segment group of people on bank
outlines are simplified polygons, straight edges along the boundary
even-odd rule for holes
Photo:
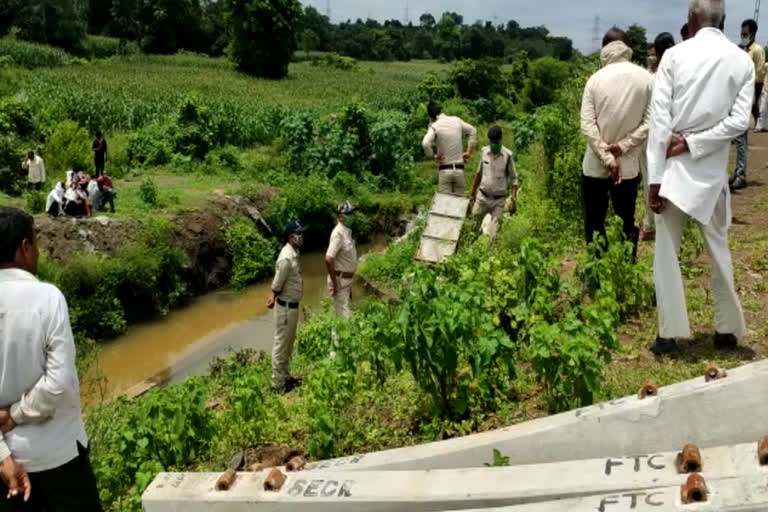
[[[116,193],[113,180],[105,171],[105,164],[107,152],[107,142],[98,130],[92,145],[94,156],[94,173],[93,178],[81,167],[76,167],[66,172],[66,180],[57,182],[49,193],[46,200],[45,211],[53,217],[63,216],[80,217],[87,217],[98,211],[106,211],[108,206],[113,214],[115,210],[115,202]],[[30,151],[22,163],[22,169],[26,170],[29,187],[35,190],[41,190],[47,179],[45,163],[39,148],[35,151]]]

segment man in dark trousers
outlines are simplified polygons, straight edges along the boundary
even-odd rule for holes
[[[104,174],[106,155],[107,155],[107,141],[103,137],[101,131],[96,131],[96,138],[93,143],[95,174],[96,178]]]
[[[0,208],[0,512],[102,512],[98,492],[88,453],[88,439],[83,425],[78,378],[75,361],[76,351],[65,298],[56,286],[39,281],[35,276],[39,257],[33,218],[20,210],[13,208]]]

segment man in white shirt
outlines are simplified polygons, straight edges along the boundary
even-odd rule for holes
[[[22,164],[22,168],[28,171],[28,180],[29,186],[34,188],[37,190],[41,190],[43,185],[46,180],[46,171],[43,159],[33,151],[30,151]]]
[[[639,231],[635,224],[636,203],[641,170],[643,146],[647,138],[649,109],[653,86],[652,75],[646,70],[630,62],[632,51],[626,43],[624,31],[612,29],[604,36],[601,57],[602,68],[589,79],[585,88],[581,112],[581,129],[588,142],[583,164],[582,190],[584,204],[586,241],[591,244],[595,231],[604,236],[609,197],[617,215],[623,220],[623,230],[627,240],[632,241],[636,249]]]
[[[748,55],[727,39],[719,29],[725,10],[724,0],[690,0],[689,24],[693,38],[667,51],[657,73],[653,100],[648,147],[648,162],[650,181],[649,204],[658,215],[654,269],[660,334],[651,349],[657,355],[679,351],[675,339],[691,337],[679,259],[681,237],[688,217],[693,218],[699,226],[712,262],[712,288],[715,301],[716,332],[714,341],[717,348],[734,348],[747,331],[742,309],[735,289],[728,234],[731,218],[730,198],[726,168],[728,163],[730,141],[748,128],[754,92],[755,69]]]
[[[422,145],[426,156],[434,160],[438,166],[439,177],[439,193],[465,196],[465,181],[464,174],[465,162],[469,160],[477,144],[477,129],[457,117],[443,115],[441,106],[431,101],[428,106],[428,113],[431,123],[423,140]],[[467,152],[463,151],[463,135],[468,138]],[[432,147],[436,145],[438,150],[436,155]]]
[[[0,511],[97,512],[102,510],[95,479],[88,456],[88,440],[82,420],[78,379],[75,363],[75,348],[65,298],[57,288],[35,278],[39,256],[32,217],[15,208],[0,208],[0,477],[0,500],[7,494],[9,501],[0,501]]]

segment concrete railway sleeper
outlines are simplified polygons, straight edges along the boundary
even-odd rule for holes
[[[761,443],[752,443],[698,450],[695,446],[688,445],[674,452],[641,454],[543,464],[493,468],[471,468],[447,470],[387,471],[350,471],[337,468],[286,473],[280,486],[272,484],[275,472],[240,473],[231,488],[224,492],[214,489],[218,474],[160,474],[146,492],[143,500],[145,512],[214,510],[302,510],[343,512],[347,510],[383,511],[387,510],[418,511],[454,510],[463,508],[516,505],[605,494],[622,496],[646,491],[658,487],[677,487],[678,496],[686,496],[689,501],[702,501],[707,494],[707,487],[701,478],[711,481],[745,478],[762,475],[764,487],[768,478],[768,467],[761,465]],[[680,486],[688,484],[689,490],[683,493]],[[704,473],[680,474],[701,469]]]

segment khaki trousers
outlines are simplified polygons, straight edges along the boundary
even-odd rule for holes
[[[440,193],[461,196],[465,196],[465,186],[464,169],[453,169],[449,168],[438,171],[439,185],[438,190]]]
[[[297,327],[299,313],[299,309],[292,309],[276,304],[274,313],[275,323],[274,339],[272,355],[272,383],[274,388],[280,388],[284,385],[286,380],[290,375],[289,369]]]
[[[334,296],[335,312],[337,317],[345,318],[349,318],[351,313],[350,307],[351,299],[351,294],[354,281],[354,278],[345,278],[341,276],[337,276],[338,288]],[[329,276],[327,280],[329,289],[333,285]]]
[[[659,330],[659,336],[663,338],[687,338],[691,336],[683,280],[679,263],[679,256],[684,227],[688,216],[668,200],[665,210],[661,214],[656,216],[656,243],[654,263],[654,276],[657,299]],[[702,233],[711,262],[711,273],[712,291],[715,302],[715,319],[717,332],[724,334],[733,334],[740,338],[746,336],[747,330],[741,305],[735,289],[731,256],[728,244],[728,229],[730,224],[728,202],[731,198],[724,189],[716,206],[713,217],[707,225],[697,223]]]

